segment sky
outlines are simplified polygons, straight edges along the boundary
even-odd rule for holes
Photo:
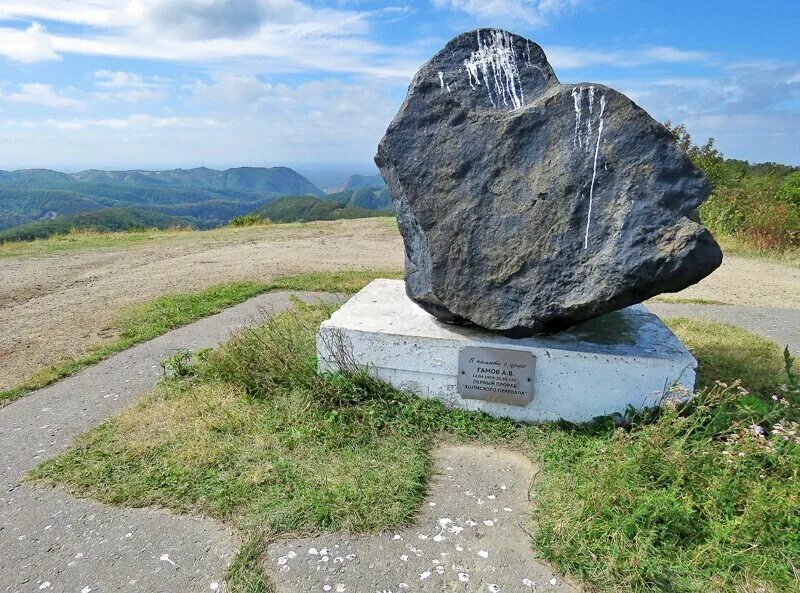
[[[542,47],[562,82],[598,82],[622,91],[659,121],[683,122],[698,141],[713,137],[726,157],[800,165],[800,3],[795,0],[457,0],[375,1],[253,0],[0,0],[0,169],[52,168],[57,170],[251,166],[342,167],[369,173],[378,141],[401,104],[413,73],[455,35],[479,27],[500,27],[528,37]]]

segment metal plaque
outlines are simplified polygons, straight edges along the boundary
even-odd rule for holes
[[[484,347],[464,347],[459,353],[457,391],[464,398],[521,406],[526,406],[533,400],[533,378],[535,359],[532,353],[518,350]]]

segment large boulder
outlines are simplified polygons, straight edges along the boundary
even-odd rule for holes
[[[540,47],[528,39],[500,30],[481,29],[456,36],[414,75],[407,97],[379,145],[375,160],[390,189],[406,251],[406,287],[408,295],[424,309],[447,322],[469,322],[514,336],[556,331],[587,319],[643,301],[659,293],[678,291],[701,280],[721,264],[722,252],[710,233],[700,224],[696,209],[710,193],[709,183],[676,144],[667,129],[620,92],[595,83],[560,84]]]

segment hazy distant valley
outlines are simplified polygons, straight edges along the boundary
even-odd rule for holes
[[[391,210],[391,200],[380,175],[354,175],[339,184],[332,193],[328,193],[289,167],[246,167],[216,170],[203,167],[194,169],[109,171],[89,170],[70,174],[44,169],[0,171],[0,241],[33,239],[88,228],[105,231],[174,227],[211,228],[225,224],[237,217],[252,215],[267,218],[270,211],[264,209],[272,202],[283,199],[277,213],[281,221],[314,220],[368,216],[374,211]]]

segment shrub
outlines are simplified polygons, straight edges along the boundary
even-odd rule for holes
[[[228,222],[229,226],[236,227],[242,227],[253,226],[263,224],[267,224],[270,222],[263,219],[257,214],[248,214],[246,215],[242,215],[235,217]]]

